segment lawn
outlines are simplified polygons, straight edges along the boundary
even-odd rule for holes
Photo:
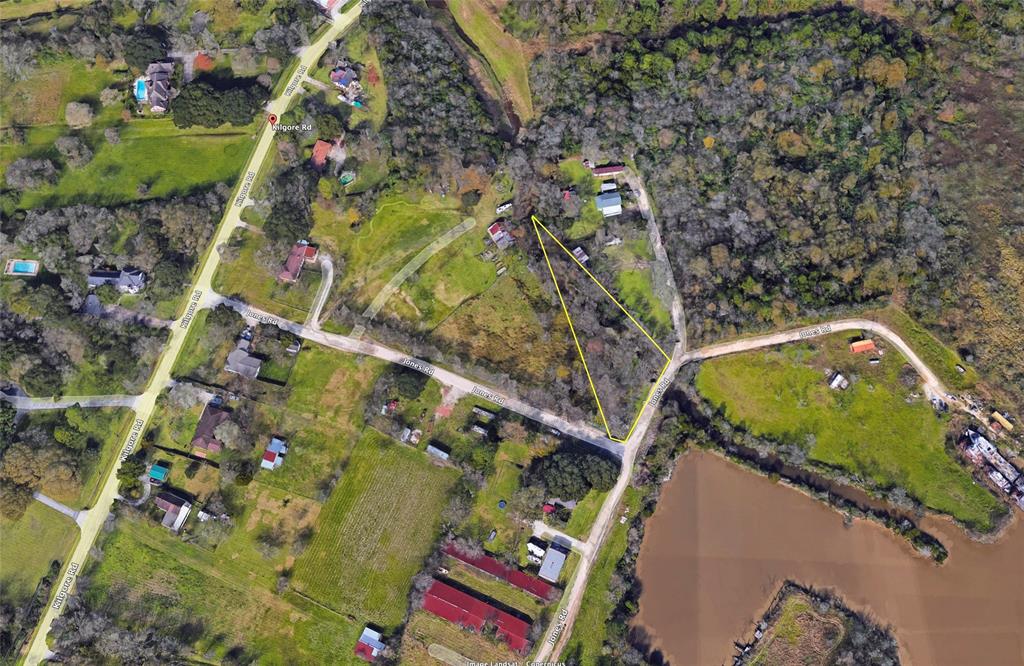
[[[222,368],[226,358],[235,345],[235,340],[226,340],[215,348],[207,337],[207,320],[210,312],[207,308],[195,313],[192,325],[188,332],[180,353],[176,360],[171,373],[173,377],[188,377],[193,375],[198,368],[205,366]]]
[[[781,663],[825,663],[834,650],[842,641],[846,632],[842,616],[833,610],[821,615],[812,607],[812,600],[801,593],[790,593],[782,603],[782,607],[761,641],[755,654],[750,661],[751,666],[768,666]]]
[[[542,601],[502,580],[478,571],[451,557],[446,557],[444,566],[448,571],[447,577],[483,595],[526,614],[534,620],[543,613],[545,605]]]
[[[977,372],[963,361],[956,352],[946,346],[937,338],[901,310],[894,307],[890,307],[886,309],[866,312],[864,316],[890,326],[939,377],[950,388],[960,390],[971,389],[978,380]],[[964,367],[966,372],[962,374],[955,369],[958,364]]]
[[[555,373],[567,377],[575,352],[564,316],[555,310],[537,278],[520,259],[509,257],[506,261],[509,271],[489,289],[461,306],[435,330],[434,334],[448,345],[456,346],[475,359],[484,361],[517,378],[537,382],[550,380]],[[541,322],[540,313],[549,314],[550,327]]]
[[[573,510],[570,518],[563,530],[566,534],[585,541],[600,509],[604,502],[607,493],[591,489],[577,504]]]
[[[383,195],[373,217],[354,228],[352,211],[333,211],[314,205],[315,225],[311,234],[327,251],[344,260],[337,263],[345,268],[340,280],[340,289],[355,296],[353,305],[361,309],[366,306],[393,275],[436,237],[462,222],[463,216],[458,209],[458,197],[443,199],[430,194],[406,192]]]
[[[503,499],[508,501],[520,487],[520,479],[524,468],[528,465],[533,456],[527,445],[503,440],[500,444],[494,461],[495,469],[494,473],[486,479],[484,487],[477,493],[469,523],[471,529],[485,538],[493,528],[497,533],[495,539],[485,544],[488,550],[494,553],[503,553],[513,549],[520,550],[529,536],[529,527],[512,520],[507,509],[503,510],[498,507],[498,502]]]
[[[104,108],[98,103],[100,92],[106,87],[118,85],[128,86],[128,70],[115,71],[101,66],[90,66],[79,60],[68,58],[42,64],[29,78],[0,87],[0,111],[6,124],[29,125],[40,125],[63,124],[65,105],[72,101],[89,101],[95,112],[94,125],[111,123],[120,117],[121,104]],[[27,144],[34,144],[31,134],[26,140]]]
[[[364,75],[360,81],[364,91],[366,111],[353,108],[349,123],[351,129],[364,120],[369,119],[374,129],[379,131],[383,124],[387,114],[387,89],[383,76],[383,72],[376,49],[369,43],[367,30],[356,28],[346,36],[349,58],[353,61],[361,63],[364,67]]]
[[[295,563],[293,585],[297,591],[339,612],[355,615],[385,627],[397,626],[404,616],[412,577],[417,573],[437,538],[441,512],[446,504],[449,491],[458,475],[456,469],[437,467],[421,452],[392,442],[386,436],[368,429],[352,453],[341,479],[321,511],[313,542]]]
[[[88,4],[93,0],[4,0],[0,5],[0,18],[5,21],[24,18],[37,14],[54,12],[59,9],[72,8]]]
[[[613,609],[612,601],[608,593],[616,566],[627,550],[630,521],[623,523],[616,521],[606,539],[590,572],[580,610],[575,622],[572,635],[566,646],[563,658],[572,657],[580,664],[597,663],[606,633],[607,621]],[[628,507],[631,517],[639,509],[641,496],[634,488],[627,488],[620,506],[620,513]]]
[[[221,262],[213,279],[213,288],[223,295],[234,296],[255,307],[291,320],[303,321],[311,306],[322,278],[322,273],[318,265],[305,264],[297,283],[282,283],[277,278],[278,267],[275,262],[273,272],[257,255],[268,243],[263,235],[240,228],[232,234],[231,243],[239,247],[238,258],[230,262]],[[287,248],[281,251],[280,262],[282,266],[287,256]]]
[[[430,653],[431,647],[442,646],[475,663],[508,664],[517,664],[522,662],[522,657],[508,648],[504,643],[461,628],[457,625],[423,611],[418,611],[412,615],[405,629],[400,656],[400,664],[419,666],[436,666],[441,662]],[[447,663],[463,663],[460,661],[451,661]]]
[[[706,361],[695,378],[698,390],[711,403],[722,408],[728,419],[756,434],[804,447],[812,461],[869,479],[871,484],[883,488],[900,486],[930,509],[948,514],[974,528],[989,530],[1002,505],[945,451],[946,418],[938,418],[926,400],[906,400],[912,390],[901,385],[898,378],[905,361],[891,347],[879,366],[869,366],[867,360],[844,351],[849,335],[840,334],[817,340],[814,347],[805,345],[742,354]],[[838,368],[854,380],[846,391],[833,391],[827,387],[823,367]]]
[[[250,149],[249,134],[230,132],[220,135],[159,134],[137,132],[130,126],[122,132],[121,143],[114,145],[104,143],[97,145],[94,159],[83,168],[68,170],[56,185],[25,193],[19,204],[24,208],[66,205],[72,203],[114,204],[145,198],[163,198],[183,194],[219,182],[233,183]],[[141,184],[148,188],[144,196],[137,191]]]
[[[448,6],[457,23],[486,59],[522,122],[526,124],[532,117],[534,112],[529,84],[529,58],[520,41],[506,31],[503,24],[481,0],[448,0]]]
[[[277,430],[289,436],[289,450],[284,465],[271,473],[261,472],[261,481],[308,497],[319,498],[327,480],[341,469],[356,443],[363,425],[363,409],[377,377],[385,366],[384,362],[324,348],[307,343],[300,352],[293,372],[286,406],[277,422]]]
[[[55,560],[63,561],[77,539],[77,528],[71,519],[39,502],[32,501],[20,519],[14,522],[6,517],[0,517],[0,597],[4,603],[16,605],[31,596],[42,577],[49,572],[50,563]]]
[[[209,654],[219,661],[231,648],[242,647],[252,660],[268,664],[312,664],[333,663],[350,655],[361,627],[338,615],[310,606],[301,608],[251,582],[244,567],[180,540],[162,528],[122,517],[115,532],[108,537],[102,547],[104,557],[93,561],[88,575],[92,582],[84,592],[92,603],[118,605],[133,616],[145,615],[168,631],[187,623],[200,626],[201,634],[193,646],[198,654]]]

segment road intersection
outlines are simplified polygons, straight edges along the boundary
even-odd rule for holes
[[[508,393],[476,382],[452,371],[366,339],[360,335],[346,336],[320,330],[318,317],[331,285],[334,270],[329,259],[324,267],[324,280],[309,318],[303,323],[290,321],[214,293],[211,282],[221,260],[217,247],[228,241],[233,231],[244,224],[240,218],[260,169],[274,145],[272,127],[264,123],[236,190],[189,290],[185,313],[170,327],[170,337],[144,393],[138,396],[95,396],[43,399],[3,396],[19,409],[54,409],[79,404],[84,407],[133,406],[135,417],[117,463],[112,466],[93,507],[76,515],[81,535],[57,581],[58,594],[45,609],[29,647],[25,663],[35,666],[50,655],[46,639],[81,571],[118,494],[117,469],[132,454],[154,411],[158,396],[171,380],[171,374],[197,311],[224,302],[251,320],[274,325],[310,341],[347,352],[367,355],[415,369],[461,392],[476,395],[568,435],[604,449],[621,460],[621,469],[614,488],[609,492],[585,541],[567,538],[551,528],[534,527],[547,535],[565,538],[582,557],[533,659],[540,661],[555,659],[563,652],[582,602],[589,574],[606,537],[615,522],[621,499],[632,478],[633,465],[658,410],[664,387],[654,387],[630,436],[622,443],[614,442],[588,423],[570,421],[554,413],[529,405]],[[919,372],[929,393],[948,399],[947,391],[936,375],[893,330],[867,319],[848,319],[727,342],[687,351],[684,314],[678,290],[673,286],[672,314],[678,338],[661,384],[667,387],[684,364],[710,358],[799,341],[836,331],[865,329],[891,342]],[[268,113],[281,117],[302,92],[302,84],[328,45],[353,24],[361,10],[357,2],[347,12],[338,15],[316,41],[301,52],[282,94],[267,106]],[[668,263],[647,194],[638,177],[631,173],[625,177],[638,194],[638,206],[648,225],[657,260]],[[466,222],[448,233],[453,238],[472,227]],[[445,246],[437,240],[435,250]]]
[[[48,658],[50,654],[46,639],[68,596],[74,588],[78,573],[85,563],[117,496],[118,483],[117,472],[122,462],[130,456],[153,413],[157,397],[171,378],[171,371],[181,351],[195,314],[207,292],[211,291],[212,279],[220,263],[217,247],[228,241],[232,233],[241,222],[240,215],[257,174],[274,145],[272,128],[269,123],[262,123],[258,132],[256,145],[244,169],[242,177],[203,259],[196,277],[189,291],[190,296],[184,315],[171,327],[168,341],[145,391],[135,402],[135,418],[118,460],[110,469],[97,498],[84,520],[79,522],[80,534],[76,546],[66,560],[57,584],[58,593],[44,611],[29,645],[25,663],[34,666]],[[301,84],[304,74],[313,68],[330,43],[353,25],[361,11],[361,3],[355,3],[348,11],[333,16],[333,20],[314,42],[301,51],[294,71],[282,94],[267,105],[267,113],[281,117],[303,92]]]

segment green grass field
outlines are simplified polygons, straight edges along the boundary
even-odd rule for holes
[[[363,65],[366,73],[360,81],[366,97],[366,111],[353,109],[349,124],[352,129],[362,121],[368,119],[375,130],[380,130],[387,115],[387,90],[383,72],[376,49],[370,44],[366,30],[357,28],[346,35],[346,42],[350,59]]]
[[[448,0],[449,9],[458,24],[486,59],[521,120],[525,123],[531,119],[534,113],[529,83],[529,58],[521,43],[505,29],[500,20],[479,0]]]
[[[20,519],[14,522],[5,517],[0,517],[0,598],[4,603],[17,604],[31,596],[42,577],[48,573],[52,560],[63,560],[70,551],[77,538],[77,528],[71,519],[39,502],[32,501]]]
[[[498,533],[493,541],[486,543],[487,549],[493,552],[506,552],[511,548],[521,548],[529,536],[528,527],[513,520],[507,510],[498,509],[498,502],[503,499],[508,501],[519,488],[522,472],[520,465],[526,467],[534,455],[525,444],[502,441],[495,456],[495,472],[487,478],[484,487],[477,493],[469,522],[470,529],[486,537],[492,529]]]
[[[72,8],[88,4],[91,0],[4,0],[0,5],[0,19],[5,21],[29,17],[36,14],[47,13],[66,8]]]
[[[78,428],[100,443],[98,455],[87,468],[82,479],[82,490],[75,496],[69,496],[58,493],[54,493],[50,496],[74,508],[88,508],[92,503],[106,478],[106,473],[119,453],[134,415],[131,409],[117,408],[94,409],[90,408],[74,412],[71,419]]]
[[[344,660],[350,655],[360,628],[340,616],[309,605],[298,607],[250,580],[246,568],[227,558],[216,557],[211,552],[183,542],[165,529],[122,518],[116,531],[103,544],[104,557],[95,561],[88,575],[92,583],[84,592],[92,603],[121,603],[131,608],[133,615],[144,614],[163,629],[170,630],[187,622],[199,624],[203,633],[194,646],[195,651],[218,659],[238,645],[261,664],[319,664]]]
[[[562,657],[572,656],[582,664],[597,663],[606,634],[606,623],[614,607],[608,593],[612,576],[619,561],[625,553],[628,543],[629,521],[623,524],[616,520],[590,572],[580,611]],[[640,507],[640,493],[632,488],[627,488],[619,508],[619,513],[628,508],[632,517]]]
[[[352,226],[352,219],[349,213],[331,211],[314,205],[315,225],[311,235],[333,255],[344,259],[344,270],[340,280],[340,290],[354,293],[355,306],[365,307],[393,275],[437,236],[459,224],[464,218],[457,208],[458,200],[455,196],[444,200],[424,193],[391,194],[382,196],[375,215],[355,230]]]
[[[566,534],[585,541],[605,499],[607,493],[592,489],[579,501],[570,518],[563,530]]]
[[[213,279],[213,288],[222,294],[236,296],[253,306],[292,320],[303,321],[311,306],[322,278],[322,273],[318,265],[306,264],[296,283],[283,283],[277,280],[278,265],[274,262],[273,270],[258,260],[257,255],[268,243],[264,236],[241,228],[232,234],[232,243],[240,243],[239,257],[234,261],[221,263]],[[287,247],[281,251],[280,262],[282,266],[287,256]]]
[[[359,433],[363,426],[363,409],[377,377],[385,366],[384,362],[324,348],[307,343],[300,352],[292,376],[285,410],[271,410],[280,413],[276,427],[278,431],[289,434],[289,451],[285,464],[272,473],[261,474],[261,478],[265,483],[283,488],[307,497],[318,498],[326,480],[342,467],[359,438]]]
[[[313,542],[295,563],[293,585],[296,590],[337,611],[362,617],[386,627],[396,626],[404,616],[411,579],[419,569],[437,537],[441,511],[446,503],[448,493],[458,474],[455,469],[436,467],[420,452],[390,441],[388,437],[369,429],[356,446],[341,478],[321,512]]]
[[[522,656],[510,650],[504,643],[493,638],[462,629],[457,625],[423,611],[417,611],[411,616],[403,637],[399,663],[405,666],[436,666],[441,662],[429,653],[431,644],[442,646],[477,663],[508,664],[517,664],[522,662]]]
[[[971,389],[977,382],[978,376],[976,370],[963,361],[956,352],[946,346],[932,334],[901,310],[891,307],[886,309],[867,312],[865,316],[886,324],[899,334],[922,360],[931,368],[948,387],[959,390]],[[965,368],[965,373],[961,374],[956,368],[958,364]]]
[[[531,595],[503,581],[491,576],[480,572],[450,557],[446,557],[444,566],[449,570],[447,577],[464,585],[479,593],[522,612],[535,619],[541,615],[545,607],[544,603]]]
[[[967,470],[953,460],[944,448],[946,420],[938,418],[924,399],[908,403],[904,398],[909,391],[897,379],[904,362],[895,349],[890,349],[879,366],[869,366],[866,359],[850,355],[846,350],[847,335],[840,334],[817,340],[816,347],[791,346],[778,351],[754,352],[714,359],[703,364],[695,380],[698,391],[713,404],[723,408],[728,419],[749,429],[752,433],[805,447],[811,460],[865,477],[881,488],[900,486],[930,509],[949,514],[968,525],[982,530],[991,529],[994,517],[1004,507],[983,487],[975,484]],[[823,367],[838,368],[855,380],[847,391],[832,391],[827,385]]]

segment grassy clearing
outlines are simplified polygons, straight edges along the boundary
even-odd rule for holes
[[[542,323],[537,309],[550,310],[550,302],[537,277],[531,273],[522,260],[510,256],[506,261],[508,272],[489,289],[460,307],[435,330],[435,335],[447,344],[456,345],[465,350],[474,358],[483,360],[516,377],[536,381],[545,381],[553,371],[561,376],[568,376],[570,369],[566,364],[574,350],[565,318],[558,313],[551,317],[549,327]]]
[[[946,424],[924,400],[905,400],[912,390],[900,384],[899,377],[904,361],[895,349],[890,349],[879,366],[870,366],[865,359],[846,352],[847,335],[836,335],[816,341],[816,346],[786,347],[780,351],[754,352],[705,361],[697,376],[696,387],[707,400],[723,408],[728,419],[758,434],[803,447],[813,461],[860,475],[882,488],[899,486],[933,510],[952,515],[971,527],[989,529],[1002,506],[986,489],[974,483],[970,474],[947,453],[944,443]],[[823,371],[825,367],[837,368],[854,381],[846,392],[829,390]]]
[[[836,611],[820,615],[813,609],[811,600],[802,594],[797,593],[787,596],[778,615],[772,623],[750,663],[761,666],[783,663],[827,663],[828,658],[837,645],[842,641],[845,633],[843,618]]]
[[[645,326],[653,336],[661,336],[672,329],[672,321],[670,312],[657,297],[654,292],[652,274],[650,270],[624,270],[618,274],[616,282],[617,290],[617,298],[629,312],[645,323]]]
[[[450,557],[446,557],[444,566],[449,570],[447,577],[465,585],[479,593],[522,612],[533,618],[537,618],[544,610],[545,604],[531,595],[503,581],[478,571]]]
[[[441,198],[432,195],[410,192],[383,196],[374,216],[357,227],[353,227],[353,211],[335,212],[314,205],[315,224],[312,234],[331,254],[344,260],[344,272],[340,281],[341,291],[354,293],[357,306],[365,307],[395,273],[436,237],[460,223],[463,215],[458,211],[458,197]]]
[[[55,560],[63,560],[77,539],[77,528],[71,519],[39,502],[32,501],[19,521],[12,521],[5,517],[0,517],[0,597],[6,603],[17,604],[31,596],[40,580],[49,570],[50,563]]]
[[[521,663],[522,657],[509,649],[504,643],[466,630],[424,611],[417,611],[411,617],[405,629],[400,656],[400,663],[416,666],[436,666],[440,662],[427,652],[432,644],[441,645],[476,663]]]
[[[62,9],[79,7],[90,3],[93,0],[4,0],[0,5],[0,19],[4,21],[25,18],[36,14],[49,13]]]
[[[181,351],[172,369],[172,377],[189,377],[199,368],[205,365],[213,367],[222,367],[227,355],[234,346],[234,341],[226,341],[216,347],[212,345],[207,334],[207,320],[211,310],[203,309],[195,314],[192,325],[187,335]]]
[[[971,388],[979,381],[976,370],[968,366],[955,351],[947,347],[937,338],[901,310],[894,307],[890,307],[885,309],[867,312],[865,316],[886,324],[899,334],[914,351],[939,377],[950,388],[962,390]],[[959,364],[967,371],[962,374],[955,369]]]
[[[69,58],[45,63],[28,78],[3,87],[0,91],[0,108],[5,124],[26,125],[63,124],[65,105],[72,101],[88,101],[96,112],[93,125],[110,123],[120,117],[121,105],[101,108],[98,101],[100,92],[106,87],[114,85],[127,85],[127,70],[116,71],[102,66],[90,66],[81,61]],[[29,136],[27,143],[32,143]]]
[[[210,30],[219,37],[230,35],[229,41],[238,44],[250,44],[253,36],[258,30],[271,26],[274,22],[272,15],[280,3],[276,0],[265,1],[257,11],[242,8],[239,3],[216,0],[190,0],[179,28],[187,29],[189,18],[197,11],[205,12],[210,18]]]
[[[492,552],[506,552],[519,549],[529,537],[529,527],[512,520],[507,509],[503,510],[498,508],[498,502],[503,499],[508,501],[520,487],[520,481],[523,470],[530,462],[532,455],[527,445],[508,441],[502,441],[495,456],[495,471],[486,481],[484,487],[477,493],[469,522],[470,530],[486,536],[493,528],[497,533],[496,538],[485,545]]]
[[[522,122],[530,121],[534,113],[529,83],[529,59],[520,41],[506,31],[502,23],[481,0],[448,0],[449,9],[458,24],[486,59]]]
[[[367,30],[357,28],[346,36],[349,58],[353,61],[361,63],[364,67],[364,75],[360,81],[365,94],[367,111],[363,111],[353,108],[349,123],[350,128],[354,128],[358,123],[368,119],[374,129],[379,131],[383,124],[387,114],[387,89],[383,76],[383,72],[376,49],[369,43]]]
[[[363,409],[376,379],[386,364],[375,359],[361,357],[307,344],[300,353],[293,373],[286,408],[277,421],[276,430],[290,434],[287,462],[271,474],[263,475],[262,481],[308,497],[320,497],[326,482],[343,465],[356,443],[363,425]]]
[[[183,542],[161,528],[122,518],[117,529],[103,545],[104,557],[95,561],[90,576],[92,583],[84,593],[95,604],[120,604],[134,615],[143,612],[169,631],[187,622],[198,622],[204,631],[193,647],[198,654],[209,654],[218,660],[234,647],[241,646],[262,664],[315,664],[335,662],[339,655],[350,655],[360,628],[340,616],[305,608],[300,609],[250,581],[245,569],[229,559],[218,558],[209,552]]]
[[[582,540],[586,539],[600,509],[604,502],[607,493],[592,489],[579,501],[570,518],[563,530],[566,534]]]
[[[220,263],[213,280],[214,289],[224,295],[236,296],[248,304],[289,319],[303,320],[311,307],[322,277],[320,266],[308,264],[304,267],[297,282],[289,284],[278,281],[276,276],[280,266],[270,263],[271,257],[262,262],[260,254],[269,244],[263,235],[240,229],[233,233],[231,242],[240,246],[237,260]],[[279,258],[282,265],[288,254],[285,249]]]
[[[369,429],[356,446],[342,477],[322,511],[315,536],[307,551],[295,562],[293,584],[298,591],[340,612],[354,614],[386,627],[396,626],[404,616],[410,583],[435,540],[442,509],[458,473],[453,469],[436,467],[420,452],[389,441],[387,437]]]
[[[613,609],[613,604],[608,592],[615,569],[627,548],[630,522],[622,523],[616,521],[599,553],[589,576],[580,611],[575,622],[572,634],[562,657],[572,656],[581,664],[596,663],[602,653],[601,649],[605,638],[607,621]],[[620,512],[628,508],[631,517],[640,507],[640,493],[632,488],[627,488],[620,506]]]

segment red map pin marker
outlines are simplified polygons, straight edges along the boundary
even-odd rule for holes
[[[270,114],[268,117],[268,121],[270,125],[273,125],[277,123],[278,117],[274,114]]]

